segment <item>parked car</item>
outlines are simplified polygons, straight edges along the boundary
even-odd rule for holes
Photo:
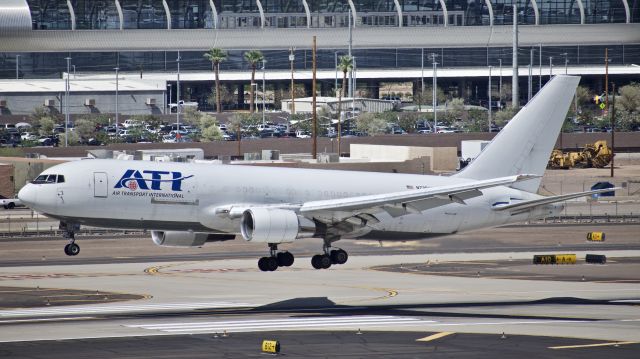
[[[23,205],[21,201],[19,199],[15,198],[6,198],[4,199],[0,199],[0,206],[1,204],[4,208],[5,209],[12,209],[18,206],[22,206]]]

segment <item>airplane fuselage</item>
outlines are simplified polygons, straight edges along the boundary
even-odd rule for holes
[[[65,163],[48,169],[44,174],[64,175],[64,182],[47,182],[37,181],[26,186],[19,196],[36,205],[33,209],[65,222],[96,227],[222,233],[239,233],[239,219],[220,215],[215,210],[225,206],[243,204],[280,205],[402,191],[463,183],[470,180],[454,177],[343,171],[298,169],[248,166],[172,163],[110,160],[85,160]],[[463,203],[450,203],[436,208],[394,217],[383,211],[376,216],[381,222],[368,225],[366,230],[353,233],[351,237],[386,239],[424,238],[556,215],[562,205],[551,205],[515,215],[493,210],[494,205],[538,198],[541,196],[503,186],[482,189],[482,195],[469,199]]]

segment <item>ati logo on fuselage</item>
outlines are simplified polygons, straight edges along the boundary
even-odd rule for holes
[[[128,169],[117,183],[114,189],[127,188],[133,190],[139,189],[142,190],[162,190],[163,188],[162,183],[171,182],[171,191],[181,191],[182,181],[194,176],[183,176],[181,172],[155,171],[146,170],[141,172],[137,170]],[[152,178],[147,178],[143,177],[142,173],[149,174]]]

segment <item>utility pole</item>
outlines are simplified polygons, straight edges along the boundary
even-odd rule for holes
[[[489,104],[488,111],[488,132],[491,132],[492,116],[492,98],[491,94],[492,86],[492,67],[494,66],[488,65],[489,69],[488,88],[488,106]]]
[[[66,79],[65,86],[65,147],[69,146],[68,145],[68,127],[70,114],[69,113],[69,108],[70,86],[69,80],[70,72],[70,63],[71,59],[70,57],[66,57],[67,65]]]
[[[432,106],[434,117],[434,122],[433,133],[436,133],[437,121],[437,109],[436,111],[437,103],[437,65],[436,58],[439,54],[431,53],[432,63],[433,67],[432,90]]]
[[[352,19],[351,8],[349,8],[348,13],[348,26],[349,30],[348,41],[348,55],[351,59],[352,57]],[[353,98],[353,71],[350,71],[349,78],[349,88],[348,93],[349,97]]]
[[[615,147],[615,98],[616,92],[614,83],[612,83],[612,105],[610,121],[611,127],[611,155],[612,153],[611,162],[611,166],[610,177],[614,178],[614,169]]]
[[[290,48],[290,53],[289,58],[291,70],[291,84],[290,88],[291,94],[291,115],[295,114],[295,94],[294,73],[294,63],[295,57],[293,48]]]
[[[313,140],[312,157],[314,160],[317,159],[317,119],[316,96],[316,81],[317,77],[316,48],[316,35],[313,36],[312,55],[312,111],[312,132]]]
[[[512,66],[513,70],[512,79],[512,106],[515,110],[519,108],[519,99],[518,68],[518,26],[517,7],[514,3],[513,8],[513,40],[512,51],[513,55]]]
[[[266,107],[266,103],[265,99],[266,95],[266,83],[265,79],[266,67],[266,61],[264,58],[262,61],[263,82],[262,80],[262,106],[263,104],[262,113],[262,124],[265,125],[266,121],[265,115]]]
[[[119,83],[119,67],[115,67],[114,69],[116,73],[116,80],[115,101],[115,120],[116,140],[118,139],[119,115],[118,101]]]

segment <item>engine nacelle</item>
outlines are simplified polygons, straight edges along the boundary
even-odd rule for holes
[[[201,233],[185,231],[151,231],[151,236],[153,241],[156,245],[170,247],[199,247],[208,242],[223,241],[235,239],[235,235],[230,234]]]
[[[274,208],[251,208],[244,211],[241,223],[241,234],[245,240],[254,242],[275,243],[292,242],[300,238],[304,238],[313,237],[315,230],[315,225],[311,221],[299,217],[294,211]],[[310,222],[304,226],[300,223],[302,221]]]

